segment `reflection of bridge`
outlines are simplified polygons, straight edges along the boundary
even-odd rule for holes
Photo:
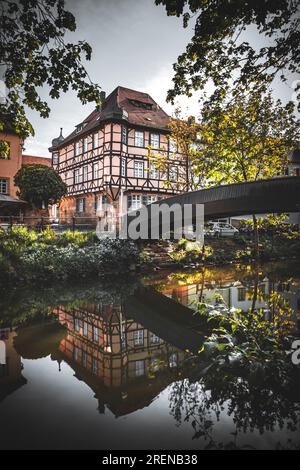
[[[165,204],[169,207],[174,204],[184,205],[189,204],[195,208],[197,204],[204,204],[204,215],[205,219],[211,219],[225,217],[230,217],[236,215],[294,212],[300,212],[300,177],[296,176],[294,177],[281,177],[253,182],[247,182],[218,186],[211,188],[190,192],[172,197],[159,201],[147,206],[149,227],[150,225],[150,210],[151,206]],[[129,216],[129,221],[135,217]]]
[[[200,319],[191,309],[160,293],[151,287],[140,287],[133,295],[128,297],[124,303],[124,314],[138,322],[165,341],[183,351],[188,350],[196,353],[202,346],[203,334],[197,331],[201,323]]]

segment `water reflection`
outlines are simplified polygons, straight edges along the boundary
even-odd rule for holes
[[[14,346],[14,340],[17,334],[16,331],[12,330],[9,328],[0,328],[0,334],[2,351],[0,363],[0,403],[9,395],[13,393],[21,387],[25,385],[28,381],[22,376],[23,366],[20,355],[19,355]]]
[[[60,324],[65,325],[67,330],[66,336],[59,345],[59,351],[62,359],[68,363],[76,372],[76,376],[89,385],[95,393],[99,404],[98,410],[103,414],[106,404],[117,417],[129,413],[148,405],[159,392],[175,376],[169,373],[176,370],[183,357],[184,353],[168,343],[128,315],[123,304],[106,304],[100,303],[83,305],[79,308],[59,307],[56,311]]]
[[[253,302],[270,313],[268,295],[276,289],[291,303],[295,317],[299,316],[300,296],[298,267],[290,265],[288,274],[277,265],[257,270],[215,269],[158,275],[140,283],[133,279],[119,280],[109,283],[100,283],[40,290],[35,298],[26,291],[7,293],[1,297],[1,340],[5,350],[5,361],[0,362],[0,419],[14,427],[22,427],[22,413],[14,413],[14,409],[19,407],[25,390],[30,388],[30,413],[36,417],[38,431],[31,442],[21,433],[18,439],[12,434],[2,439],[2,445],[17,448],[21,446],[37,448],[44,445],[42,435],[52,428],[56,412],[79,388],[79,384],[86,384],[97,402],[97,422],[92,411],[86,412],[86,396],[81,397],[76,413],[81,413],[80,419],[89,421],[89,431],[82,435],[76,447],[109,448],[202,448],[218,448],[296,446],[299,441],[299,384],[295,383],[294,390],[286,390],[280,382],[266,383],[262,380],[252,381],[240,374],[205,373],[192,356],[201,346],[203,336],[198,326],[197,318],[188,306],[197,301],[218,302],[220,294],[228,306],[246,310],[253,307]],[[43,407],[48,409],[47,419],[42,420],[35,404],[45,386],[39,378],[40,366],[53,373],[46,358],[56,365],[55,381],[63,385],[63,394],[48,394]],[[69,423],[68,438],[61,433],[53,433],[49,445],[53,449],[70,438],[70,448],[81,427],[72,425],[74,417],[64,409],[61,417],[65,423]],[[117,425],[111,417],[126,417],[126,423]],[[149,436],[146,429],[152,423],[156,431]],[[137,415],[145,421],[141,428],[137,423]],[[68,370],[73,371],[74,380],[70,381]],[[94,439],[101,432],[101,442]],[[158,415],[150,412],[158,407]],[[127,441],[133,435],[134,443]],[[297,281],[291,279],[292,273]]]
[[[256,309],[264,309],[266,318],[272,319],[272,312],[269,300],[272,293],[276,292],[289,303],[292,310],[294,323],[300,328],[300,280],[299,263],[293,263],[290,271],[278,264],[270,265],[263,268],[244,266],[237,268],[205,268],[196,272],[192,270],[181,273],[172,273],[162,279],[158,276],[148,282],[156,287],[162,293],[186,306],[194,308],[198,301],[216,305],[222,300],[230,308],[240,309],[245,312]]]

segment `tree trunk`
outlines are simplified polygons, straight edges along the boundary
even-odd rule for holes
[[[253,252],[255,260],[258,261],[259,257],[259,240],[258,225],[256,215],[253,215],[253,230],[254,228],[253,234],[253,238],[254,248]]]
[[[254,274],[254,278],[253,293],[252,302],[251,313],[253,313],[255,311],[257,299],[258,298],[258,294],[259,276],[259,272],[257,264],[255,264]]]

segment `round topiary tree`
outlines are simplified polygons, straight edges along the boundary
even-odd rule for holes
[[[59,175],[55,172],[53,168],[40,164],[28,164],[21,167],[21,168],[17,173],[14,178],[15,185],[19,187],[18,196],[25,201],[34,209],[38,209],[47,208],[49,205],[57,203],[67,192],[67,187]]]

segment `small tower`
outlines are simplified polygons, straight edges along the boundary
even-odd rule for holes
[[[59,143],[61,143],[64,139],[63,134],[62,136],[62,132],[63,128],[60,128],[60,134],[56,139],[55,137],[52,141],[52,147],[55,147],[59,145]]]

